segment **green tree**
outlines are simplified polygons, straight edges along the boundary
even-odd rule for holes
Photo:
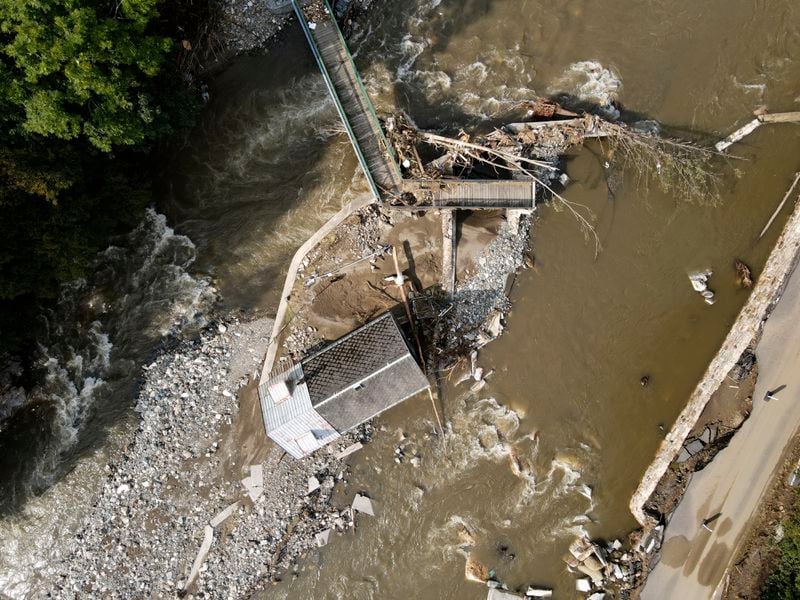
[[[16,132],[72,140],[83,137],[100,150],[109,152],[116,146],[138,145],[170,130],[169,120],[160,108],[157,76],[161,73],[172,44],[170,39],[150,32],[157,13],[158,0],[124,0],[120,3],[85,0],[3,0],[0,5],[0,111],[17,124]]]
[[[800,493],[795,498],[791,516],[783,522],[784,537],[778,544],[779,558],[768,579],[762,594],[763,600],[792,600],[800,598]]]

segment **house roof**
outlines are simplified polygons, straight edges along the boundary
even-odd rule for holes
[[[302,361],[302,368],[305,376],[312,405],[315,407],[333,396],[350,388],[401,358],[407,356],[419,371],[399,328],[394,318],[389,312],[377,319],[357,329]]]
[[[407,354],[398,360],[379,370],[360,382],[358,387],[350,387],[322,403],[316,405],[314,409],[339,432],[344,432],[372,418],[429,387],[429,383],[426,377],[411,355]]]

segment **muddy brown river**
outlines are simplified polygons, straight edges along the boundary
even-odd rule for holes
[[[570,158],[567,197],[594,210],[603,249],[598,258],[570,216],[542,206],[532,235],[537,267],[520,275],[512,295],[514,306],[505,335],[481,351],[480,364],[497,372],[478,397],[450,387],[442,407],[452,430],[444,442],[430,438],[431,418],[427,401],[406,403],[378,420],[383,430],[355,459],[350,492],[365,490],[376,500],[377,518],[361,518],[356,534],[339,537],[301,564],[299,576],[271,589],[265,598],[485,598],[486,588],[464,579],[465,554],[457,534],[464,525],[476,536],[474,554],[512,588],[533,583],[555,588],[558,597],[574,596],[574,581],[560,558],[576,534],[612,539],[634,527],[627,501],[661,440],[718,347],[747,296],[734,283],[733,259],[743,259],[758,273],[781,227],[780,219],[762,240],[755,241],[799,165],[800,127],[787,125],[763,128],[734,149],[743,160],[721,162],[721,203],[716,207],[694,205],[639,184],[630,172],[613,198],[609,196],[604,163],[597,148],[589,147]],[[453,132],[491,126],[507,106],[538,94],[564,93],[591,101],[618,100],[627,110],[714,141],[745,122],[755,108],[766,103],[772,110],[796,110],[800,99],[800,5],[789,0],[648,1],[392,0],[378,3],[351,47],[379,112],[403,109],[422,127]],[[205,130],[193,141],[173,172],[170,210],[178,228],[199,244],[204,268],[214,273],[229,304],[273,307],[286,262],[302,239],[364,185],[346,139],[336,132],[336,117],[298,31],[293,31],[267,56],[242,59],[220,78]],[[687,272],[711,267],[718,302],[710,308],[690,289]],[[419,467],[394,461],[396,447],[423,458]],[[524,468],[520,476],[510,470],[506,449],[513,446]],[[648,388],[638,384],[644,374],[651,378]]]
[[[720,161],[721,204],[701,207],[641,185],[630,172],[610,198],[606,170],[599,148],[590,146],[569,158],[567,198],[592,208],[603,249],[598,258],[570,215],[541,206],[531,241],[537,265],[517,278],[507,332],[480,352],[480,365],[496,372],[478,397],[452,386],[445,390],[442,409],[451,430],[444,440],[429,437],[433,419],[426,399],[406,403],[380,418],[374,442],[354,456],[349,495],[362,490],[374,498],[378,516],[360,518],[356,533],[332,537],[330,545],[301,561],[298,576],[270,589],[263,597],[293,599],[484,599],[487,588],[464,579],[465,554],[457,532],[466,526],[476,538],[473,554],[511,588],[533,583],[555,588],[557,597],[573,597],[574,581],[560,558],[576,534],[612,539],[634,527],[627,502],[658,445],[721,342],[747,296],[734,283],[733,259],[745,260],[758,273],[783,224],[780,218],[761,241],[756,239],[800,165],[800,126],[765,126],[732,149],[742,160]],[[584,0],[379,0],[350,45],[379,113],[404,109],[420,127],[455,133],[499,125],[505,108],[536,95],[566,94],[591,102],[615,100],[628,111],[715,141],[747,121],[755,108],[765,104],[773,111],[800,110],[800,5],[794,0],[607,0],[601,3]],[[268,54],[240,58],[215,80],[203,123],[164,167],[161,207],[178,233],[188,236],[198,247],[197,271],[212,274],[228,306],[274,311],[289,258],[309,234],[366,186],[300,31],[292,26]],[[46,558],[50,534],[34,539],[21,524],[6,559],[37,566]],[[50,523],[55,512],[73,513],[69,490],[41,498],[30,513]],[[718,303],[708,307],[689,285],[687,272],[711,267]],[[68,490],[98,485],[99,469],[78,469],[61,485]],[[397,446],[422,458],[419,466],[394,461]],[[512,473],[507,448],[516,452],[523,472]],[[648,388],[638,384],[644,374],[651,378]]]

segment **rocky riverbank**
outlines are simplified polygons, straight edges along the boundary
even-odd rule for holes
[[[290,0],[223,0],[218,9],[219,13],[215,23],[214,38],[218,40],[224,51],[224,56],[232,56],[265,48],[294,18]],[[364,14],[375,0],[337,0],[331,3],[341,26],[347,31],[355,25],[359,16]]]
[[[339,511],[329,504],[334,488],[345,486],[348,466],[334,455],[334,446],[300,462],[285,457],[265,439],[252,379],[262,358],[271,321],[265,318],[243,323],[236,319],[207,328],[198,338],[165,351],[143,370],[144,380],[135,406],[141,420],[117,460],[107,466],[107,480],[78,531],[73,533],[63,560],[52,568],[52,596],[62,598],[90,595],[108,597],[166,597],[187,593],[220,596],[243,597],[293,566],[298,556],[315,545],[315,534],[329,527],[345,529],[353,523],[351,510]],[[263,494],[247,494],[241,480],[255,467],[263,469]],[[187,579],[208,529],[213,533],[206,561],[199,561],[199,574],[190,585]],[[369,438],[369,427],[345,436],[337,446],[340,450],[355,440]],[[309,477],[321,483],[309,494]]]

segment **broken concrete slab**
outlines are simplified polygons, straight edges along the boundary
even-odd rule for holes
[[[579,592],[586,593],[591,590],[591,582],[589,578],[584,578],[576,580],[576,590]]]
[[[504,328],[502,322],[503,315],[499,312],[493,312],[489,317],[486,322],[486,332],[494,338],[497,338],[502,332]]]
[[[375,516],[374,509],[371,499],[365,496],[360,494],[356,494],[351,505],[353,510],[370,515],[371,516]]]
[[[711,431],[707,426],[699,438],[699,440],[703,442],[705,444],[709,444],[711,441]]]
[[[601,585],[604,579],[603,575],[601,571],[585,564],[580,564],[575,568],[583,574],[589,576],[594,584],[597,585]]]
[[[238,500],[224,509],[215,516],[210,522],[211,527],[217,527],[228,518],[230,517],[239,505]]]
[[[317,547],[322,547],[328,544],[329,540],[331,529],[329,528],[315,534],[315,540]]]
[[[487,596],[487,600],[519,600],[524,597],[498,588],[490,588]]]
[[[193,564],[185,585],[181,588],[184,590],[190,587],[199,573],[212,544],[213,540],[213,529],[210,525],[206,525],[204,529],[204,538]]]
[[[685,449],[693,456],[703,450],[704,446],[705,446],[701,440],[695,439],[685,445]]]
[[[263,486],[258,486],[254,484],[251,476],[247,476],[241,481],[245,488],[247,494],[251,501],[255,503],[263,494]]]
[[[250,465],[250,477],[253,487],[263,487],[263,465],[259,464],[255,465]]]
[[[607,595],[603,592],[598,592],[589,596],[587,600],[604,600],[605,596]]]
[[[551,598],[553,595],[553,590],[548,588],[529,586],[526,592],[526,597],[533,598]]]
[[[313,476],[309,476],[307,482],[307,495],[310,494],[320,488],[321,485],[319,480]]]
[[[684,463],[689,460],[692,456],[685,447],[682,447],[679,455],[676,461],[679,465],[680,464]]]
[[[342,459],[359,450],[363,448],[363,444],[360,442],[355,442],[346,448],[335,455],[337,459]]]
[[[594,546],[588,539],[581,537],[576,539],[569,545],[569,552],[578,562],[583,562],[591,555],[595,552]]]

